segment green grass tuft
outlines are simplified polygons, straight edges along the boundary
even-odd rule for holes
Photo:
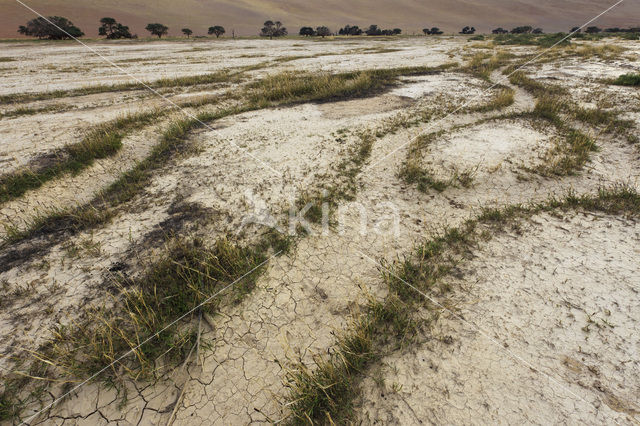
[[[629,73],[621,75],[610,83],[616,85],[631,86],[640,86],[640,73]]]

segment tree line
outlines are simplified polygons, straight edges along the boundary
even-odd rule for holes
[[[401,28],[387,29],[381,29],[378,25],[372,24],[366,29],[362,29],[357,26],[346,25],[345,27],[339,29],[336,35],[359,36],[365,34],[369,36],[385,36],[398,35],[402,33]],[[300,28],[299,35],[302,36],[318,36],[323,37],[335,35],[327,26],[318,26],[315,30],[311,27],[305,26]]]
[[[19,26],[18,33],[28,36],[36,37],[40,39],[59,40],[83,37],[85,33],[66,18],[57,16],[51,16],[47,18],[38,17],[29,21],[26,25]],[[131,34],[129,27],[118,22],[114,18],[108,17],[103,17],[99,22],[98,34],[108,39],[129,39],[138,38],[137,34]],[[145,28],[150,34],[159,38],[163,36],[167,35],[169,29],[166,25],[159,23],[150,23]],[[209,35],[214,35],[218,38],[226,32],[225,28],[219,25],[209,27],[208,32]],[[190,37],[194,32],[188,28],[183,28],[181,31],[185,36]]]
[[[84,33],[68,19],[60,16],[51,16],[47,18],[38,17],[29,21],[26,25],[19,26],[18,33],[28,36],[36,37],[40,39],[58,40],[83,37]],[[137,35],[130,32],[129,27],[122,24],[110,17],[100,19],[99,35],[111,39],[128,39],[137,38]],[[382,29],[377,25],[373,24],[364,30],[356,26],[347,25],[337,31],[337,35],[358,36],[365,34],[369,36],[386,36],[399,35],[403,32],[400,28],[388,29]],[[288,32],[282,22],[269,20],[264,23],[259,35],[270,38],[286,36]],[[514,27],[510,30],[499,27],[492,30],[492,34],[544,34],[543,28],[536,28],[527,25]],[[622,28],[615,27],[603,29],[596,26],[590,26],[584,29],[586,34],[609,33],[640,33],[640,27]],[[299,31],[300,36],[315,37],[327,37],[335,34],[326,26],[319,26],[315,28],[308,26],[302,26]],[[150,23],[144,29],[157,38],[167,35],[169,29],[166,25],[159,23]],[[214,35],[218,38],[226,33],[225,28],[219,25],[208,27],[208,35]],[[437,27],[427,28],[422,30],[425,35],[440,35],[444,33]],[[469,35],[474,34],[477,30],[472,26],[464,26],[458,34]],[[188,38],[194,33],[190,28],[182,28],[182,33]],[[582,31],[580,27],[573,27],[570,32],[578,34]]]

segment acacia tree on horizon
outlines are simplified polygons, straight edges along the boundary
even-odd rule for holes
[[[466,34],[464,35],[474,34],[476,30],[474,27],[466,26],[458,33],[461,34]]]
[[[184,34],[189,38],[192,33],[193,35],[193,31],[191,29],[187,28],[184,28],[181,30],[183,34]]]
[[[305,26],[300,28],[299,33],[300,36],[310,37],[315,35],[315,30],[311,27]]]
[[[425,28],[422,30],[425,35],[439,35],[443,34],[443,30],[442,32],[438,27],[433,27],[431,28]]]
[[[51,16],[47,18],[41,17],[34,18],[26,23],[28,24],[19,26],[18,33],[28,36],[36,37],[40,39],[59,40],[83,37],[84,33],[70,21],[66,18],[58,16]]]
[[[209,27],[208,32],[209,35],[211,35],[215,34],[217,39],[227,31],[221,26],[217,25],[215,26]]]
[[[358,36],[362,35],[364,31],[357,26],[346,25],[346,26],[340,29],[338,34],[341,35],[354,36]]]
[[[129,32],[129,27],[117,22],[114,18],[108,17],[103,17],[100,21],[101,25],[98,32],[100,36],[104,36],[108,39],[133,38],[133,35]]]
[[[152,23],[147,25],[145,29],[151,33],[152,35],[156,35],[159,39],[160,38],[168,33],[168,27],[162,24],[158,23]]]
[[[331,31],[328,27],[324,26],[320,26],[316,28],[316,35],[321,37],[324,38],[327,36],[331,36],[332,35]]]
[[[271,39],[274,37],[278,37],[285,36],[288,34],[287,30],[280,21],[275,21],[267,20],[264,24],[263,28],[261,30],[260,36],[264,37],[268,37]]]

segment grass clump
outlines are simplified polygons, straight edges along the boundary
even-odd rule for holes
[[[436,179],[429,171],[420,166],[418,162],[414,161],[407,161],[400,170],[398,177],[408,184],[417,184],[417,188],[422,192],[426,192],[430,189],[433,189],[439,192],[443,191],[450,186],[450,182],[445,180]]]
[[[353,419],[353,401],[357,394],[358,377],[364,372],[367,367],[380,358],[381,354],[380,347],[389,342],[388,336],[392,335],[401,340],[415,329],[415,323],[411,320],[408,306],[395,297],[389,296],[383,303],[370,297],[363,314],[353,318],[347,331],[338,335],[334,351],[328,356],[317,355],[313,357],[313,366],[309,366],[301,360],[296,361],[286,369],[287,386],[290,390],[288,397],[292,404],[288,406],[292,414],[287,423],[297,425],[318,423],[323,424],[345,424]]]
[[[547,151],[543,157],[544,163],[532,169],[543,176],[555,175],[560,176],[570,175],[581,169],[590,159],[590,153],[597,150],[597,146],[595,142],[592,138],[578,130],[574,129],[567,129],[564,135],[556,139],[554,147]]]
[[[626,49],[620,46],[607,44],[602,45],[598,45],[586,44],[588,45],[570,48],[567,53],[572,56],[577,56],[583,58],[589,58],[596,57],[605,60],[611,60],[619,58]]]
[[[640,73],[629,73],[621,75],[617,78],[611,81],[610,84],[626,86],[640,86]]]
[[[486,112],[498,110],[505,108],[513,104],[515,100],[515,91],[508,87],[501,87],[492,98],[488,103],[471,108],[471,112]]]
[[[222,237],[207,247],[201,240],[177,238],[169,241],[163,255],[135,280],[122,275],[112,278],[104,285],[112,290],[112,301],[101,306],[88,308],[82,318],[67,324],[59,324],[54,328],[51,339],[33,354],[34,362],[27,366],[29,373],[5,378],[5,391],[0,397],[0,413],[7,418],[17,417],[28,399],[20,400],[17,395],[25,394],[32,400],[39,388],[34,380],[43,383],[74,384],[101,371],[113,362],[113,367],[101,373],[100,380],[111,386],[119,387],[126,375],[135,380],[152,380],[157,378],[168,368],[183,362],[198,339],[198,324],[196,318],[200,315],[215,315],[225,306],[237,304],[254,288],[270,255],[278,255],[289,250],[292,239],[274,232],[266,232],[254,246],[239,246]]]
[[[477,77],[490,82],[490,76],[493,71],[501,67],[509,64],[512,59],[516,57],[515,55],[509,52],[502,51],[492,55],[488,53],[478,53],[472,56],[463,68],[463,70]]]
[[[267,260],[272,241],[264,241],[254,247],[239,247],[224,239],[217,240],[212,247],[206,247],[199,239],[189,240],[178,240],[171,242],[165,255],[140,278],[133,280],[121,279],[113,284],[120,292],[115,307],[101,307],[90,311],[88,321],[68,326],[59,326],[51,343],[45,348],[44,356],[58,368],[78,378],[86,377],[95,373],[129,350],[134,350],[135,356],[119,365],[114,365],[113,375],[122,367],[136,378],[152,378],[155,373],[155,366],[160,357],[170,353],[174,362],[183,359],[193,342],[193,330],[168,330],[152,343],[135,348],[143,341],[202,303],[207,302],[202,308],[204,312],[215,313],[225,304],[236,304],[254,288],[261,269],[252,272],[219,297],[207,300],[212,296]]]

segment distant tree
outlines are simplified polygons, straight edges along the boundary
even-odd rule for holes
[[[527,34],[532,32],[533,30],[534,29],[530,26],[519,26],[517,27],[516,27],[511,30],[511,34]]]
[[[119,23],[113,18],[105,17],[100,20],[101,24],[99,28],[99,35],[104,36],[108,39],[134,38],[130,32],[128,26],[125,26]]]
[[[593,34],[598,33],[602,31],[599,27],[595,26],[590,26],[586,28],[585,32],[591,34]]]
[[[316,34],[317,36],[321,36],[322,38],[332,35],[331,31],[328,27],[324,26],[321,26],[316,28]]]
[[[375,36],[384,35],[388,36],[400,34],[402,30],[400,29],[381,29],[376,25],[370,25],[368,29],[364,32],[369,36]]]
[[[579,27],[573,27],[570,32],[571,33],[579,33],[581,32],[581,28]]]
[[[476,30],[474,27],[465,26],[459,33],[460,34],[466,34],[464,35],[470,34],[474,34]]]
[[[190,29],[188,28],[184,28],[181,30],[183,34],[187,36],[188,39],[192,33],[193,35],[193,31]]]
[[[159,38],[163,37],[162,36],[167,34],[169,28],[166,26],[162,24],[158,23],[151,23],[146,26],[145,29],[151,33],[153,35],[159,36],[157,37]]]
[[[299,33],[300,36],[314,36],[315,34],[315,32],[312,27],[301,27]]]
[[[532,34],[543,34],[543,32],[544,32],[542,28],[536,28],[532,30]]]
[[[217,25],[215,26],[209,27],[208,32],[209,35],[216,35],[216,38],[218,38],[226,32],[226,30],[221,26]]]
[[[493,34],[507,34],[509,31],[501,27],[499,27],[493,30],[492,31]]]
[[[101,19],[100,20],[101,25],[99,28],[99,35],[103,36],[107,36],[107,38],[110,38],[110,36],[115,30],[117,23],[117,21],[113,18],[109,17],[105,17]]]
[[[431,34],[431,29],[427,28],[425,28],[421,31],[426,35],[424,36],[429,35]]]
[[[430,34],[433,35],[439,35],[443,34],[443,30],[442,32],[438,27],[432,27],[430,30]]]
[[[40,39],[58,40],[83,37],[84,33],[70,21],[66,18],[57,16],[51,16],[46,19],[42,17],[38,17],[29,21],[25,26],[19,26],[18,33],[28,36],[36,37]]]
[[[268,37],[271,39],[274,37],[279,37],[288,35],[287,29],[283,26],[281,22],[279,21],[274,22],[269,20],[265,22],[260,34],[260,36],[264,37]]]
[[[346,25],[345,27],[340,29],[338,33],[340,35],[351,35],[358,36],[363,34],[363,30],[358,27],[359,26],[354,26]]]
[[[369,27],[365,32],[368,36],[372,36],[381,35],[382,33],[382,32],[378,27],[378,26],[373,24],[369,26]]]

